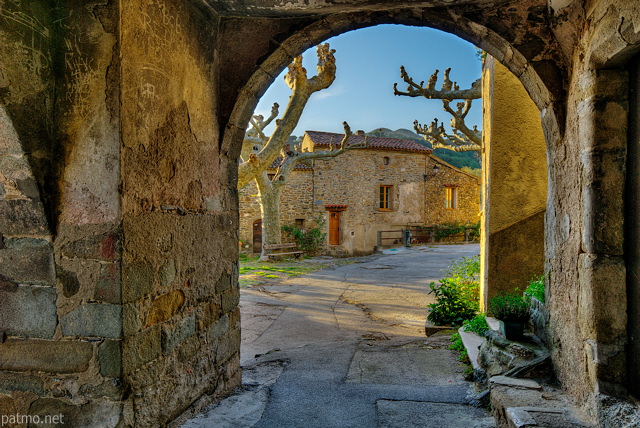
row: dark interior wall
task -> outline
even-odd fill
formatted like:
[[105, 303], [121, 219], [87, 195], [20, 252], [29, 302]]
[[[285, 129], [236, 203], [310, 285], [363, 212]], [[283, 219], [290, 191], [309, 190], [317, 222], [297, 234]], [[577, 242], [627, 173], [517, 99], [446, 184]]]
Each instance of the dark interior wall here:
[[636, 397], [640, 397], [640, 55], [638, 55], [630, 62], [629, 71], [629, 127], [627, 153], [627, 175], [625, 201], [625, 259], [627, 270], [628, 328], [628, 385], [630, 390]]

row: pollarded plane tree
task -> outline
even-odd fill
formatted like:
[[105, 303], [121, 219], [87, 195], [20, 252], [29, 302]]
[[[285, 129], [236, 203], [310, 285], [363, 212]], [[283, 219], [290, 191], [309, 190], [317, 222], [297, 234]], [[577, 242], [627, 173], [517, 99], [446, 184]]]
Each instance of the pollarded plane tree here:
[[[318, 75], [307, 79], [307, 73], [302, 64], [302, 56], [297, 57], [289, 66], [285, 81], [292, 91], [285, 111], [280, 119], [276, 119], [279, 113], [279, 106], [276, 102], [272, 108], [270, 116], [266, 119], [261, 115], [254, 115], [250, 121], [251, 127], [246, 133], [243, 143], [239, 168], [238, 188], [242, 188], [254, 179], [258, 189], [258, 199], [262, 216], [262, 244], [281, 244], [280, 209], [280, 196], [289, 176], [298, 163], [310, 165], [313, 160], [328, 159], [339, 155], [348, 150], [363, 146], [361, 145], [349, 145], [348, 140], [352, 133], [347, 123], [343, 122], [345, 134], [340, 146], [327, 151], [303, 152], [301, 146], [288, 144], [289, 137], [295, 128], [309, 98], [313, 93], [329, 87], [335, 79], [336, 70], [334, 52], [327, 43], [317, 47], [318, 63]], [[275, 128], [270, 137], [265, 135], [264, 129], [275, 120]], [[278, 165], [275, 174], [271, 176], [266, 171], [275, 161]], [[267, 258], [263, 245], [261, 258]]]
[[[452, 116], [450, 123], [453, 132], [448, 133], [444, 127], [444, 123], [435, 118], [430, 124], [420, 124], [418, 120], [414, 121], [414, 130], [431, 144], [434, 149], [445, 149], [458, 152], [475, 151], [479, 159], [482, 148], [482, 138], [481, 133], [474, 124], [471, 130], [465, 123], [465, 119], [472, 105], [472, 100], [481, 98], [481, 79], [477, 79], [470, 88], [460, 89], [456, 82], [451, 81], [449, 75], [452, 68], [447, 68], [444, 73], [444, 77], [441, 89], [436, 89], [439, 70], [435, 70], [427, 82], [421, 81], [418, 85], [408, 74], [403, 66], [400, 67], [402, 80], [408, 85], [405, 92], [398, 90], [396, 82], [394, 86], [394, 95], [417, 97], [423, 97], [429, 99], [442, 99], [443, 109]], [[465, 100], [456, 104], [456, 110], [450, 105], [453, 100]]]

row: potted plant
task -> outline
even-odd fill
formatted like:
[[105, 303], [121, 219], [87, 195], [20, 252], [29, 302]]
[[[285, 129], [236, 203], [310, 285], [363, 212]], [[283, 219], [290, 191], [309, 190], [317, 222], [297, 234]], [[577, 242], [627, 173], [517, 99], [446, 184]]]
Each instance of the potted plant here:
[[490, 308], [495, 318], [499, 319], [501, 331], [507, 339], [514, 341], [523, 339], [524, 325], [529, 319], [530, 315], [528, 302], [525, 300], [520, 292], [516, 291], [511, 293], [501, 293], [492, 298], [490, 302]]

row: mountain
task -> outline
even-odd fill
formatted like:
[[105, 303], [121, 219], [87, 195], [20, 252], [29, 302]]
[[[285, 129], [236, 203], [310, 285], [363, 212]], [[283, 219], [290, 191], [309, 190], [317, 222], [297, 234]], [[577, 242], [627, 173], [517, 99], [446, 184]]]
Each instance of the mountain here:
[[[454, 166], [459, 168], [468, 167], [472, 169], [478, 169], [481, 167], [479, 162], [475, 157], [475, 152], [456, 152], [444, 149], [437, 149], [433, 151], [433, 155]], [[432, 147], [430, 143], [426, 142], [424, 139], [414, 132], [410, 130], [402, 128], [394, 131], [387, 128], [378, 128], [366, 133], [367, 135], [381, 137], [405, 139], [409, 139], [414, 141], [427, 147]]]

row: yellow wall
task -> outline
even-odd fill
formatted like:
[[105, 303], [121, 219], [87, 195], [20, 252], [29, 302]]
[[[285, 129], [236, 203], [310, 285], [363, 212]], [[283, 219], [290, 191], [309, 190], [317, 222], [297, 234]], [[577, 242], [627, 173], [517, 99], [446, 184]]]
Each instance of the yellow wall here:
[[538, 110], [518, 79], [495, 59], [487, 56], [483, 69], [483, 175], [482, 262], [481, 275], [482, 279], [483, 305], [498, 292], [525, 288], [529, 279], [534, 275], [542, 274], [544, 257], [544, 215], [547, 193], [547, 176], [546, 147]]

